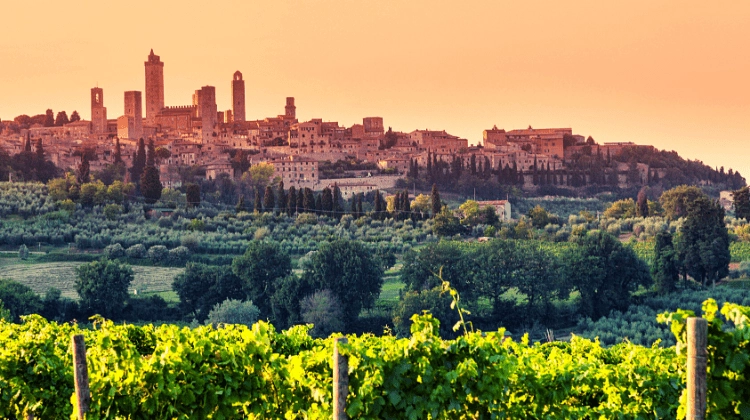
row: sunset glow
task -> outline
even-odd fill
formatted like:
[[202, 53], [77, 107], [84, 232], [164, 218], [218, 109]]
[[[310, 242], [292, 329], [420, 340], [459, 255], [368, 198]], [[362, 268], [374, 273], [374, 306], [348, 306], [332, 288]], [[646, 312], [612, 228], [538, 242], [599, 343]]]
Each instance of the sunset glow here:
[[750, 3], [726, 3], [633, 1], [624, 3], [589, 1], [559, 2], [479, 2], [389, 1], [374, 2], [308, 1], [208, 3], [195, 1], [67, 2], [6, 2], [0, 12], [4, 20], [0, 28], [0, 119], [7, 120], [23, 114], [78, 110], [84, 119], [90, 119], [90, 88], [103, 87], [110, 118], [123, 114], [123, 91], [144, 90], [143, 63], [152, 47], [164, 64], [165, 105], [190, 104], [192, 92], [206, 85], [215, 86], [218, 110], [231, 109], [230, 82], [236, 69], [245, 75], [247, 119], [258, 119], [283, 113], [285, 96], [295, 96], [299, 120], [315, 118], [351, 125], [369, 116], [382, 116], [386, 125], [402, 131], [426, 128], [444, 130], [478, 144], [486, 128], [572, 127], [574, 133], [593, 137], [600, 142], [632, 141], [678, 152], [681, 156], [750, 173], [745, 151], [750, 124]]

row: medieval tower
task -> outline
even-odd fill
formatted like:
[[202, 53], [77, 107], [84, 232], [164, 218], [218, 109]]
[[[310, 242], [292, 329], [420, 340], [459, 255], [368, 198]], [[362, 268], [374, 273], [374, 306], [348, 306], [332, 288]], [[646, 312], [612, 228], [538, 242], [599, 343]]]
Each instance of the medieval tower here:
[[118, 119], [118, 134], [119, 138], [138, 139], [143, 136], [143, 130], [142, 125], [143, 121], [142, 112], [142, 96], [140, 91], [126, 91], [124, 94], [124, 110], [125, 114]]
[[202, 143], [209, 143], [213, 141], [215, 127], [218, 121], [218, 116], [215, 91], [215, 87], [211, 86], [203, 86], [200, 90], [196, 90], [193, 96], [193, 105], [196, 106], [196, 117], [201, 118]]
[[103, 97], [103, 89], [96, 87], [91, 89], [91, 112], [92, 132], [95, 134], [104, 134], [107, 130], [107, 111], [105, 106], [104, 108]]
[[292, 119], [296, 118], [296, 110], [295, 101], [294, 97], [287, 97], [286, 99], [285, 114], [288, 117], [292, 118]]
[[232, 97], [233, 111], [232, 113], [233, 121], [239, 122], [243, 122], [246, 120], [245, 107], [245, 84], [240, 71], [236, 71], [234, 74], [232, 84]]
[[164, 82], [163, 71], [164, 63], [160, 61], [160, 57], [154, 54], [152, 49], [145, 64], [145, 78], [146, 122], [154, 125], [156, 116], [164, 107]]

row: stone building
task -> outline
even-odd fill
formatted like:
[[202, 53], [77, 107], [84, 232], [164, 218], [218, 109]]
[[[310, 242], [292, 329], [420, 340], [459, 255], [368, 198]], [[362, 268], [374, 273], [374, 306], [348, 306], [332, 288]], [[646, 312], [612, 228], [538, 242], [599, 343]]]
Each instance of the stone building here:
[[232, 121], [243, 122], [246, 120], [245, 109], [245, 84], [240, 71], [236, 71], [234, 74], [232, 84], [232, 102], [233, 106], [232, 111], [233, 116]]
[[104, 106], [103, 95], [103, 88], [96, 87], [91, 89], [91, 117], [92, 133], [97, 135], [106, 134], [107, 130], [107, 110]]
[[125, 114], [117, 119], [117, 129], [118, 137], [129, 139], [140, 139], [143, 135], [142, 99], [140, 91], [127, 91], [124, 95], [124, 108]]
[[196, 90], [193, 96], [193, 105], [197, 107], [197, 113], [196, 117], [200, 119], [201, 125], [201, 139], [203, 143], [209, 143], [213, 141], [213, 137], [215, 137], [218, 120], [217, 116], [218, 114], [216, 100], [215, 86], [203, 86], [200, 90]]
[[164, 80], [163, 71], [164, 63], [160, 61], [160, 57], [154, 54], [153, 48], [148, 56], [148, 60], [144, 63], [145, 67], [145, 76], [146, 116], [147, 124], [152, 125], [156, 124], [156, 116], [164, 107]]

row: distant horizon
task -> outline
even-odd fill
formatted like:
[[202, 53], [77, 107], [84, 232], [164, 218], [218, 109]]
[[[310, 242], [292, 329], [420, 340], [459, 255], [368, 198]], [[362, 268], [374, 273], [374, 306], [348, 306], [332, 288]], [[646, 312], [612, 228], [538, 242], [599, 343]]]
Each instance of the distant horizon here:
[[562, 5], [526, 5], [507, 2], [479, 2], [468, 6], [385, 0], [375, 6], [336, 0], [324, 3], [260, 3], [201, 8], [200, 3], [167, 1], [156, 4], [140, 0], [107, 6], [92, 1], [75, 8], [59, 2], [43, 1], [31, 15], [26, 4], [11, 3], [3, 8], [7, 19], [0, 31], [0, 49], [8, 65], [0, 67], [0, 118], [4, 121], [23, 115], [77, 110], [82, 119], [90, 120], [89, 89], [101, 86], [110, 120], [123, 114], [123, 93], [128, 90], [145, 91], [143, 63], [152, 48], [164, 63], [165, 106], [190, 105], [192, 93], [203, 86], [215, 86], [218, 110], [230, 109], [230, 84], [235, 70], [244, 73], [248, 121], [283, 114], [285, 97], [295, 96], [299, 121], [320, 118], [350, 126], [369, 116], [383, 116], [385, 128], [408, 132], [418, 129], [442, 130], [481, 145], [482, 131], [494, 127], [508, 129], [570, 127], [577, 134], [593, 137], [597, 142], [632, 142], [678, 153], [683, 159], [698, 160], [712, 167], [732, 168], [750, 179], [750, 163], [743, 154], [750, 138], [750, 55], [748, 51], [750, 3], [717, 6], [691, 1], [676, 7], [639, 1], [622, 6], [583, 1]]

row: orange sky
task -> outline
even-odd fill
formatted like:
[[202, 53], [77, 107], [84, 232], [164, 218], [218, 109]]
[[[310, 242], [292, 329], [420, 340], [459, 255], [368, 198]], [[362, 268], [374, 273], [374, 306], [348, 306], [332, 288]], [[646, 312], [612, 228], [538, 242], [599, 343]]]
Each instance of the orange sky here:
[[0, 118], [6, 120], [21, 114], [79, 110], [83, 118], [90, 119], [89, 90], [97, 84], [102, 87], [110, 119], [121, 115], [124, 90], [144, 90], [144, 62], [151, 47], [164, 63], [166, 105], [189, 105], [192, 92], [204, 85], [216, 85], [219, 110], [230, 108], [230, 85], [233, 72], [240, 69], [246, 81], [248, 119], [282, 114], [285, 96], [295, 96], [299, 119], [322, 118], [350, 126], [366, 116], [380, 116], [396, 130], [443, 129], [477, 143], [484, 128], [572, 127], [575, 133], [593, 136], [598, 142], [631, 141], [677, 151], [684, 157], [701, 160], [710, 165], [737, 168], [750, 180], [750, 164], [746, 153], [750, 128], [750, 2], [729, 0], [719, 3], [700, 1], [573, 1], [559, 2], [400, 0], [236, 1], [91, 1], [5, 1], [0, 10]]

